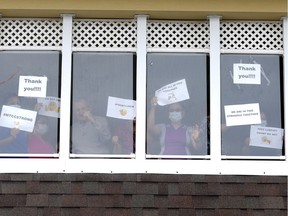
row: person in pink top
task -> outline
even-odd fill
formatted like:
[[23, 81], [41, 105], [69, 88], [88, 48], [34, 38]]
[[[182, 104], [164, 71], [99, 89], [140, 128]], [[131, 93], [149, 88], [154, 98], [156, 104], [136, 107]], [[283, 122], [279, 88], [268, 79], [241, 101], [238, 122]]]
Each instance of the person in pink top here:
[[42, 116], [38, 116], [36, 122], [35, 121], [34, 131], [29, 135], [28, 152], [30, 154], [51, 154], [56, 153], [56, 151], [49, 141], [48, 142], [45, 138], [48, 132], [49, 128], [48, 123], [46, 117]]

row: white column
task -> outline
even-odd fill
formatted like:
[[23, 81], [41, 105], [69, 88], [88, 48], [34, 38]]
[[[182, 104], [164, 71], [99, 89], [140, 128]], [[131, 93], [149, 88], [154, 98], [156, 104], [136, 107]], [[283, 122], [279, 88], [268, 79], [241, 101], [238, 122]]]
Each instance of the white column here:
[[216, 160], [220, 161], [221, 159], [221, 114], [220, 85], [220, 16], [209, 16], [210, 26], [210, 148], [211, 160]]
[[136, 161], [145, 160], [146, 131], [146, 53], [147, 55], [146, 46], [146, 39], [147, 19], [146, 15], [136, 15], [137, 23], [137, 67], [136, 71], [137, 75], [136, 82], [136, 92], [137, 106], [136, 110], [137, 114], [136, 119]]
[[[284, 88], [284, 113], [281, 114], [284, 114], [284, 129], [287, 130], [288, 124], [288, 100], [285, 100], [286, 97], [287, 99], [288, 91], [288, 17], [285, 17], [282, 19], [283, 23], [283, 48], [284, 52], [283, 59], [284, 68], [283, 72], [284, 76], [283, 84]], [[286, 162], [288, 162], [288, 147], [287, 142], [288, 138], [288, 134], [286, 131], [285, 134], [284, 140], [286, 141], [285, 144], [285, 150]]]
[[60, 124], [60, 144], [59, 148], [60, 154], [60, 160], [62, 160], [64, 165], [63, 172], [65, 172], [65, 166], [66, 162], [69, 158], [70, 146], [70, 113], [71, 107], [70, 109], [71, 95], [71, 78], [72, 64], [71, 66], [72, 60], [72, 28], [73, 14], [62, 14], [63, 21], [63, 25], [62, 46], [62, 66], [61, 71], [62, 75], [61, 80], [61, 101]]

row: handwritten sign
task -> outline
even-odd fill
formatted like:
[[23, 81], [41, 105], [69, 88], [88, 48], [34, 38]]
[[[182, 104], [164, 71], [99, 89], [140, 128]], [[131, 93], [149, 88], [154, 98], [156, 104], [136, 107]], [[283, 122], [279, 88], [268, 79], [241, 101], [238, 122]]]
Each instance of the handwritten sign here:
[[6, 127], [9, 128], [17, 128], [24, 131], [31, 132], [33, 131], [36, 118], [37, 112], [29, 110], [17, 108], [9, 106], [4, 105], [2, 108], [0, 120], [0, 126]]
[[47, 116], [52, 117], [59, 118], [60, 116], [60, 103], [61, 99], [56, 97], [48, 97], [44, 98], [37, 98], [37, 103], [42, 104], [41, 109], [38, 111], [39, 115]]
[[283, 140], [284, 130], [280, 128], [268, 127], [263, 127], [259, 126], [251, 125], [250, 132], [250, 141], [249, 145], [252, 146], [256, 146], [260, 147], [278, 149], [282, 149], [283, 144]]
[[121, 119], [133, 120], [136, 116], [136, 101], [134, 100], [125, 99], [113, 97], [109, 96], [108, 99], [107, 114], [105, 114], [109, 117]]
[[47, 81], [47, 77], [29, 76], [20, 76], [19, 79], [19, 85], [18, 92], [18, 96], [31, 97], [46, 97]]
[[226, 126], [249, 125], [252, 124], [259, 124], [261, 123], [261, 119], [259, 105], [258, 103], [253, 103], [251, 104], [231, 105], [224, 106], [225, 115], [226, 121]]
[[233, 80], [234, 84], [261, 84], [261, 65], [259, 64], [239, 64], [239, 63], [233, 65]]
[[185, 79], [183, 79], [178, 81], [177, 81], [167, 85], [155, 91], [155, 96], [157, 97], [159, 106], [162, 106], [178, 102], [186, 100], [190, 98], [189, 95]]

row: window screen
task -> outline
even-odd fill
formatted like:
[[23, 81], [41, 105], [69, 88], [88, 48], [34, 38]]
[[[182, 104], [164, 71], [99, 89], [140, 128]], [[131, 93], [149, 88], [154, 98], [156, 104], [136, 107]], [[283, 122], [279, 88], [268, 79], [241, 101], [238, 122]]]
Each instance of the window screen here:
[[274, 55], [227, 55], [221, 55], [221, 94], [222, 116], [222, 155], [267, 156], [278, 156], [283, 154], [283, 114], [282, 110], [283, 106], [282, 99], [282, 78], [281, 57]]

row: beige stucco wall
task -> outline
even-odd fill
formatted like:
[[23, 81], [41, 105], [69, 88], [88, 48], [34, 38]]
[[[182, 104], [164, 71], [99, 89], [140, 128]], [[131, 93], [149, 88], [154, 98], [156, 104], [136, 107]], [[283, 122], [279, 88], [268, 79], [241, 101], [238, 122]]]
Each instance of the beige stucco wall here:
[[287, 0], [203, 0], [0, 0], [0, 12], [3, 17], [58, 17], [63, 13], [73, 13], [79, 18], [131, 18], [138, 14], [147, 14], [152, 19], [204, 19], [210, 15], [220, 15], [224, 19], [257, 19], [278, 20], [282, 17], [287, 15]]

